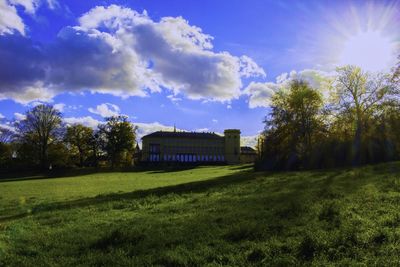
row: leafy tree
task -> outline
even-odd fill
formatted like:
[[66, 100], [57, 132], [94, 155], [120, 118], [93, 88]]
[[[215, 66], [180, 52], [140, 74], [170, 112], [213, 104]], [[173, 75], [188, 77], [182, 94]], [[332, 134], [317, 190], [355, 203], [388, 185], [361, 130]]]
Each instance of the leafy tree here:
[[15, 135], [15, 133], [11, 130], [7, 128], [0, 126], [0, 143], [7, 143], [11, 142], [13, 138]]
[[76, 150], [78, 152], [79, 158], [79, 164], [81, 167], [84, 165], [84, 161], [88, 156], [92, 147], [91, 142], [93, 135], [93, 129], [89, 127], [87, 127], [81, 124], [74, 124], [74, 125], [67, 127], [66, 131], [65, 140], [71, 147], [71, 148]]
[[129, 153], [133, 153], [135, 143], [136, 135], [135, 133], [137, 128], [130, 123], [125, 116], [114, 116], [112, 117], [106, 118], [106, 123], [99, 125], [99, 134], [102, 141], [103, 149], [107, 154], [113, 168], [117, 164], [124, 158], [126, 160]]
[[398, 64], [397, 62], [397, 68], [396, 66], [393, 73], [393, 77], [392, 78], [395, 83], [400, 84], [400, 54], [398, 58], [399, 60]]
[[347, 66], [337, 69], [337, 77], [334, 86], [334, 95], [337, 115], [344, 115], [350, 117], [354, 123], [353, 150], [353, 164], [359, 164], [363, 161], [361, 157], [363, 145], [363, 140], [366, 134], [365, 132], [368, 127], [368, 123], [375, 112], [379, 109], [379, 105], [383, 104], [386, 101], [391, 89], [390, 82], [387, 75], [379, 74], [375, 75], [365, 72], [360, 68], [355, 66]]
[[301, 80], [293, 80], [288, 88], [277, 92], [272, 99], [271, 114], [266, 118], [265, 143], [266, 155], [273, 164], [273, 168], [279, 166], [291, 169], [306, 165], [312, 151], [314, 142], [318, 134], [323, 128], [323, 124], [321, 119], [323, 102], [321, 95], [306, 82]]
[[9, 129], [0, 126], [0, 166], [4, 168], [9, 167], [10, 159], [11, 161], [13, 150], [12, 152], [12, 147], [11, 140], [12, 142], [14, 136], [14, 132]]
[[38, 158], [40, 166], [43, 169], [47, 168], [48, 162], [48, 154], [49, 146], [59, 139], [61, 127], [61, 113], [55, 109], [51, 105], [41, 104], [26, 112], [26, 118], [16, 123], [16, 127], [18, 130], [20, 141], [30, 147], [31, 147], [33, 154]]

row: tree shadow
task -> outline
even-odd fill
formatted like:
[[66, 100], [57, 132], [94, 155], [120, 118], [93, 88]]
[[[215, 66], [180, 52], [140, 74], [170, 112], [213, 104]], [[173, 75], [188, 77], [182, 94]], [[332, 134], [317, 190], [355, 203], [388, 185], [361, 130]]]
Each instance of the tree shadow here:
[[7, 172], [0, 173], [0, 182], [20, 181], [33, 180], [49, 179], [58, 178], [69, 178], [78, 176], [82, 176], [100, 173], [113, 173], [117, 172], [126, 173], [138, 173], [142, 172], [159, 173], [163, 173], [176, 172], [194, 169], [205, 165], [177, 165], [171, 166], [153, 165], [149, 165], [145, 166], [140, 166], [121, 168], [110, 168], [106, 167], [100, 168], [91, 168], [93, 167], [70, 169], [60, 169], [42, 172], [38, 171]]
[[0, 217], [0, 222], [4, 222], [25, 217], [30, 215], [34, 215], [43, 212], [68, 209], [77, 208], [100, 204], [105, 202], [122, 200], [135, 199], [141, 198], [152, 195], [157, 196], [161, 196], [174, 193], [175, 194], [179, 194], [193, 192], [202, 192], [212, 188], [216, 188], [228, 185], [236, 184], [248, 181], [256, 178], [253, 174], [253, 170], [249, 170], [243, 171], [234, 174], [223, 176], [208, 180], [168, 186], [144, 190], [140, 190], [124, 193], [115, 193], [100, 195], [93, 197], [67, 201], [55, 202], [47, 204], [41, 204], [33, 206], [28, 212]]

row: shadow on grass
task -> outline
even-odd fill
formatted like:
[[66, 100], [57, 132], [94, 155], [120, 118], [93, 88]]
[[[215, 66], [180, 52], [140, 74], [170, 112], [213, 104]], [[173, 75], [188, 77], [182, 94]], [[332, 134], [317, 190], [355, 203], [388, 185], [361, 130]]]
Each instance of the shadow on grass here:
[[0, 222], [4, 222], [25, 217], [27, 216], [49, 211], [76, 208], [99, 204], [110, 201], [142, 198], [150, 195], [161, 196], [173, 193], [178, 194], [192, 192], [202, 192], [212, 188], [235, 184], [251, 180], [256, 178], [253, 171], [251, 170], [244, 170], [238, 173], [219, 177], [214, 179], [187, 183], [156, 188], [145, 190], [140, 190], [124, 193], [115, 193], [100, 195], [90, 198], [85, 198], [69, 201], [55, 202], [55, 203], [36, 205], [28, 212], [0, 217]]
[[71, 169], [62, 169], [43, 172], [37, 171], [8, 172], [0, 172], [0, 182], [20, 181], [31, 180], [44, 179], [63, 178], [67, 178], [79, 176], [82, 176], [100, 173], [111, 173], [120, 172], [124, 173], [135, 172], [133, 173], [139, 172], [162, 173], [176, 172], [194, 169], [205, 165], [158, 165], [148, 165], [146, 166], [139, 166], [123, 168], [96, 168], [92, 167]]

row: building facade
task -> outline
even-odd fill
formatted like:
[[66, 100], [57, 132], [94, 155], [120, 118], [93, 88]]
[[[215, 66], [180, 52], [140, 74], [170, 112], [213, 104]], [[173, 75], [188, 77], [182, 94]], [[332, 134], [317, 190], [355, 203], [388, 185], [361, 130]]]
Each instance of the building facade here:
[[235, 164], [240, 163], [240, 130], [234, 129], [224, 130], [224, 136], [213, 133], [183, 132], [172, 131], [172, 132], [158, 131], [142, 137], [142, 161], [147, 162], [180, 162], [203, 163], [222, 163]]
[[241, 149], [240, 162], [243, 163], [253, 163], [255, 162], [257, 158], [257, 154], [256, 150], [250, 147], [246, 146], [242, 146]]

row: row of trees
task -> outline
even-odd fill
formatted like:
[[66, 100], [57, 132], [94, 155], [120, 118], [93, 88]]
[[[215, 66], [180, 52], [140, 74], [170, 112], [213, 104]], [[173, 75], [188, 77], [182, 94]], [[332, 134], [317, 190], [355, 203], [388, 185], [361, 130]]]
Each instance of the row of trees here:
[[0, 166], [2, 169], [19, 168], [35, 168], [48, 169], [49, 167], [86, 166], [98, 166], [100, 162], [106, 162], [112, 167], [123, 165], [128, 165], [132, 163], [136, 137], [136, 127], [131, 124], [125, 116], [117, 116], [106, 118], [105, 123], [101, 124], [95, 130], [82, 124], [66, 125], [63, 123], [61, 113], [50, 105], [39, 105], [26, 112], [26, 118], [19, 121], [14, 124], [15, 131], [4, 128], [0, 128]]
[[283, 88], [273, 96], [271, 110], [265, 120], [265, 130], [262, 136], [261, 156], [257, 164], [258, 168], [271, 169], [297, 169], [322, 168], [370, 163], [400, 159], [400, 105], [399, 82], [400, 69], [395, 70], [393, 74], [371, 74], [355, 66], [347, 66], [338, 69], [335, 78], [326, 90], [330, 92], [330, 98], [324, 99], [320, 92], [302, 80], [293, 80], [287, 88]]

